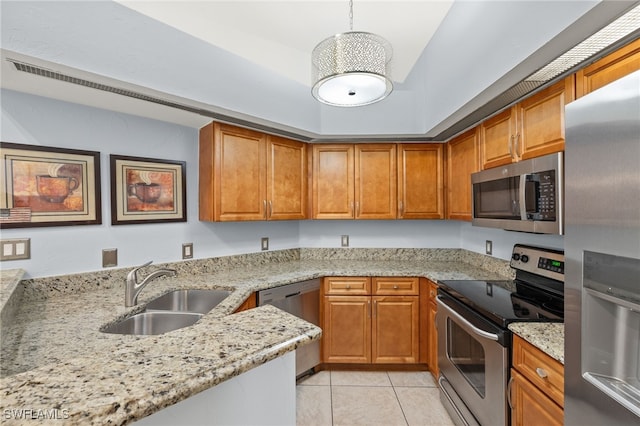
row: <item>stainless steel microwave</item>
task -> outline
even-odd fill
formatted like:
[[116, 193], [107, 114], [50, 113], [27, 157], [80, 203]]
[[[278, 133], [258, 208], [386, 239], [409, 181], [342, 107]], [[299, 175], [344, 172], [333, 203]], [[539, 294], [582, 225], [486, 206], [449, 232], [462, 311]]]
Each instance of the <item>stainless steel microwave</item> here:
[[507, 230], [549, 234], [563, 234], [563, 153], [552, 154], [478, 172], [471, 175], [472, 191], [472, 225], [477, 226], [499, 228]]

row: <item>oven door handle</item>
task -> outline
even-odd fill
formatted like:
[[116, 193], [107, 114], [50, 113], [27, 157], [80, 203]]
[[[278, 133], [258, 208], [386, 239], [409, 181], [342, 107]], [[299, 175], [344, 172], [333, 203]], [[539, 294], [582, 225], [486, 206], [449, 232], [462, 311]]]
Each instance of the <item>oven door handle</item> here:
[[457, 319], [460, 325], [468, 331], [479, 336], [489, 340], [498, 341], [500, 337], [496, 334], [490, 333], [485, 331], [478, 328], [472, 324], [461, 315], [448, 306], [441, 296], [437, 296], [436, 301], [439, 307], [438, 309], [443, 308], [447, 314]]

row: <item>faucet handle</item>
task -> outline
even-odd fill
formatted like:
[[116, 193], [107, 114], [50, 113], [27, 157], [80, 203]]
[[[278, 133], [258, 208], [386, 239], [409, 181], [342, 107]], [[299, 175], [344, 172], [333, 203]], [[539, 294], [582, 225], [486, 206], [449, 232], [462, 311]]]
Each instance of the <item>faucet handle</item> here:
[[151, 260], [141, 265], [136, 267], [129, 272], [127, 276], [127, 281], [135, 283], [137, 283], [137, 271], [140, 269], [150, 265], [154, 262]]
[[136, 270], [151, 265], [153, 262], [153, 260], [151, 260], [135, 268]]

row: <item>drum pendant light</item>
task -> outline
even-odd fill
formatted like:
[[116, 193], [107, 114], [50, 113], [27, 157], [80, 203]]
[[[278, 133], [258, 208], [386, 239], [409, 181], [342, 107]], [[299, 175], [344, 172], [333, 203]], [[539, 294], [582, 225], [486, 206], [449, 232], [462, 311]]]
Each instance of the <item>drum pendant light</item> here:
[[390, 94], [393, 88], [389, 75], [389, 67], [392, 54], [391, 45], [384, 38], [372, 33], [353, 31], [353, 0], [350, 0], [350, 31], [332, 36], [320, 42], [314, 49], [312, 53], [312, 63], [313, 81], [312, 94], [318, 101], [330, 105], [344, 107], [360, 106], [374, 103], [383, 99]]

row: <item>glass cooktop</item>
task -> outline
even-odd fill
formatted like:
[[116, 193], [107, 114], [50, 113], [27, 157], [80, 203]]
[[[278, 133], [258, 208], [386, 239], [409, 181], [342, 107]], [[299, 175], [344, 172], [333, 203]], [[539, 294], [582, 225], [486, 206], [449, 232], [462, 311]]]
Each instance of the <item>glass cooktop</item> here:
[[564, 301], [563, 296], [546, 291], [518, 280], [495, 281], [473, 280], [444, 280], [439, 282], [439, 289], [472, 308], [495, 323], [505, 328], [510, 322], [525, 321], [533, 322], [538, 321], [563, 321]]

